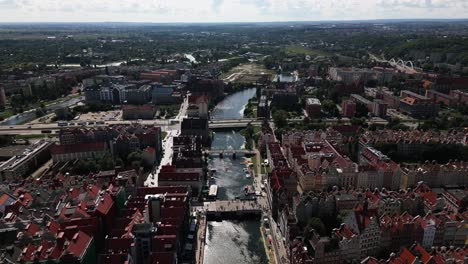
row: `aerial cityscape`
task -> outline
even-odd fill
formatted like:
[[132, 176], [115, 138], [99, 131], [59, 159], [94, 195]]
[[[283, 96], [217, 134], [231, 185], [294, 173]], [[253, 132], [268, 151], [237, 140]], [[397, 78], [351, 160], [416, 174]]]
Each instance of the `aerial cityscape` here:
[[279, 1], [275, 0], [253, 1], [132, 1], [58, 1], [0, 0], [0, 263], [147, 264], [332, 264], [336, 263], [389, 264], [468, 264], [468, 18], [468, 3], [462, 0], [402, 1]]

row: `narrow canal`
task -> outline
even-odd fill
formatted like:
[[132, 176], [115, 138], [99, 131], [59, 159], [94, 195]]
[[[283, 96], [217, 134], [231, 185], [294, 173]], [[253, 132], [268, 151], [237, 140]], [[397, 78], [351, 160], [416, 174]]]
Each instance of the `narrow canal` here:
[[[245, 220], [243, 221], [234, 221], [208, 222], [207, 227], [206, 241], [204, 257], [204, 264], [261, 264], [268, 263], [260, 232], [260, 221]], [[238, 154], [236, 160], [227, 155], [222, 159], [217, 156], [213, 156], [209, 162], [209, 169], [216, 169], [215, 181], [218, 186], [218, 199], [224, 200], [228, 199], [232, 199], [243, 194], [243, 185], [252, 184], [253, 179], [248, 179], [244, 171], [243, 156]], [[217, 105], [213, 111], [212, 115], [212, 119], [216, 120], [229, 119], [237, 119], [243, 117], [243, 110], [249, 99], [255, 95], [256, 89], [249, 89], [234, 94], [228, 97]], [[237, 131], [218, 130], [214, 132], [211, 149], [241, 149], [245, 142], [245, 138]]]

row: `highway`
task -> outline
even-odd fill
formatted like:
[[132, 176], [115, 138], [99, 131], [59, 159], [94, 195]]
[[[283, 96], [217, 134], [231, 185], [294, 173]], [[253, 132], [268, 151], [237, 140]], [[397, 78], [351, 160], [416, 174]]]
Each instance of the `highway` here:
[[[115, 121], [107, 121], [102, 124], [95, 124], [77, 125], [77, 122], [68, 122], [74, 125], [60, 126], [56, 123], [43, 124], [21, 125], [0, 126], [0, 135], [11, 135], [20, 134], [24, 135], [33, 134], [41, 134], [41, 130], [48, 130], [52, 131], [69, 128], [94, 128], [112, 125], [132, 124], [136, 123], [146, 125], [150, 125], [161, 126], [165, 132], [180, 129], [180, 123], [185, 114], [181, 115], [180, 114], [175, 118], [176, 122], [168, 120], [157, 119], [155, 120], [137, 120]], [[261, 121], [257, 121], [256, 119], [237, 119], [233, 120], [219, 120], [209, 121], [209, 128], [228, 128], [245, 127], [248, 123], [252, 123], [254, 125], [261, 125]], [[185, 113], [187, 108], [185, 104], [184, 105]]]
[[[0, 126], [0, 135], [32, 135], [41, 134], [41, 131], [45, 130], [49, 130], [54, 133], [61, 129], [72, 128], [94, 128], [112, 125], [128, 124], [140, 123], [138, 124], [160, 126], [163, 131], [167, 132], [180, 130], [180, 123], [183, 116], [179, 116], [176, 122], [172, 121], [172, 123], [168, 120], [150, 120], [116, 121], [107, 121], [103, 124], [81, 125], [74, 125], [60, 126], [56, 123], [48, 124], [20, 125], [6, 126]], [[261, 120], [248, 118], [246, 119], [222, 120], [213, 120], [209, 121], [209, 129], [245, 128], [250, 123], [255, 126], [261, 126], [263, 121]], [[349, 125], [350, 123], [349, 119], [322, 119], [322, 122], [329, 124], [336, 124]], [[387, 125], [388, 121], [380, 118], [372, 118], [367, 122], [371, 124]], [[416, 124], [415, 119], [411, 121], [403, 121], [402, 123], [408, 126], [412, 127]], [[303, 122], [303, 119], [299, 118], [288, 119], [288, 123], [294, 123]]]

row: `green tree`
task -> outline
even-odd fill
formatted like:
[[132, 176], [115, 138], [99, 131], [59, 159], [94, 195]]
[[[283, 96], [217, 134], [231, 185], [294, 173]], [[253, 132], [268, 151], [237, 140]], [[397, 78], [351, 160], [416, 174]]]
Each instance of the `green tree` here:
[[72, 170], [73, 172], [73, 173], [81, 175], [87, 174], [91, 172], [96, 172], [98, 171], [98, 167], [95, 161], [93, 160], [79, 160]]
[[99, 166], [100, 170], [111, 170], [115, 168], [115, 164], [113, 158], [110, 154], [105, 154], [99, 161]]
[[286, 111], [282, 110], [278, 110], [274, 113], [273, 114], [273, 119], [275, 124], [278, 128], [282, 128], [286, 126], [287, 126], [287, 122], [288, 114]]
[[367, 117], [369, 113], [369, 111], [366, 105], [359, 103], [357, 103], [356, 106], [356, 116], [359, 117]]
[[141, 151], [133, 151], [135, 152], [131, 152], [127, 157], [127, 162], [140, 161], [142, 157], [142, 155]]
[[326, 236], [326, 228], [321, 219], [316, 217], [311, 217], [307, 222], [306, 226], [304, 230], [304, 237], [307, 237], [305, 238], [310, 239], [311, 235], [311, 231], [314, 230], [321, 236]]
[[366, 123], [366, 119], [363, 117], [359, 118], [353, 117], [350, 122], [351, 122], [352, 125], [357, 125], [362, 126]]
[[338, 110], [334, 101], [330, 100], [324, 100], [322, 103], [322, 109], [331, 116], [337, 116], [339, 111]]

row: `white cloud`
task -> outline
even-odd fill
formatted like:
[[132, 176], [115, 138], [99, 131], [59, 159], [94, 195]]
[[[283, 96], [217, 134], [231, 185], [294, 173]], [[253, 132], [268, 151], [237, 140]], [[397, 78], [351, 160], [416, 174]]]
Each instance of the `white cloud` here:
[[336, 20], [395, 18], [464, 18], [468, 12], [468, 0], [462, 0], [163, 0], [65, 0], [0, 0], [0, 21], [12, 22], [21, 21], [115, 21], [144, 22], [187, 22], [262, 21]]

